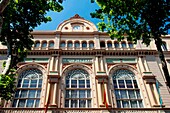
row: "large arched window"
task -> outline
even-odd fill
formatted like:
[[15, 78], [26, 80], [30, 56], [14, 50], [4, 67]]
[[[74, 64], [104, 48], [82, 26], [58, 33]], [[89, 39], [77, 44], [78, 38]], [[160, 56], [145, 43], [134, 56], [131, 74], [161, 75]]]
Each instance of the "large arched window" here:
[[30, 70], [26, 70], [20, 74], [17, 87], [17, 91], [16, 91], [13, 103], [13, 105], [11, 106], [16, 107], [39, 107], [40, 99], [41, 90], [43, 77], [41, 71], [37, 69], [28, 69]]
[[124, 69], [118, 69], [120, 70], [116, 70], [113, 74], [112, 76], [114, 87], [114, 92], [116, 99], [117, 107], [120, 108], [139, 108], [143, 107], [143, 104], [142, 99], [140, 94], [140, 90], [138, 86], [137, 81], [136, 81], [134, 73], [128, 70]]
[[77, 69], [69, 71], [67, 76], [66, 77], [66, 85], [65, 102], [65, 107], [74, 108], [87, 108], [91, 107], [91, 93], [90, 78], [89, 74], [84, 70], [80, 69]]

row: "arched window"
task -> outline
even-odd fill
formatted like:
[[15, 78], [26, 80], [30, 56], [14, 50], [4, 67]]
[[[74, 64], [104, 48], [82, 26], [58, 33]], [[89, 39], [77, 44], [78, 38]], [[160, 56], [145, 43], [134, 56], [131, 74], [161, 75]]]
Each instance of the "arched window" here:
[[119, 48], [119, 43], [118, 42], [114, 42], [114, 46], [115, 48]]
[[75, 48], [80, 48], [80, 43], [79, 42], [75, 42]]
[[47, 46], [47, 42], [43, 42], [42, 44], [42, 48], [46, 48]]
[[35, 42], [35, 48], [41, 47], [40, 46], [40, 42], [38, 41], [39, 42]]
[[105, 48], [105, 42], [103, 41], [100, 42], [100, 47], [103, 48]]
[[61, 42], [60, 45], [61, 48], [64, 48], [65, 46], [65, 42]]
[[66, 77], [66, 84], [65, 101], [65, 107], [72, 108], [87, 108], [91, 107], [91, 93], [90, 78], [89, 74], [84, 70], [80, 69], [77, 69], [69, 71], [67, 76]]
[[129, 42], [128, 44], [129, 48], [134, 48], [134, 46], [132, 42]]
[[136, 81], [134, 73], [128, 70], [124, 69], [118, 69], [120, 70], [116, 70], [113, 74], [112, 76], [114, 87], [114, 93], [116, 97], [117, 107], [120, 108], [139, 108], [143, 107], [143, 104], [142, 99], [140, 94], [140, 90], [138, 86], [137, 81]]
[[107, 42], [107, 46], [108, 48], [112, 48], [112, 43], [111, 42]]
[[73, 46], [72, 42], [70, 40], [68, 43], [68, 48], [72, 48]]
[[126, 42], [122, 42], [122, 44], [121, 42], [122, 48], [128, 48], [126, 46]]
[[87, 42], [83, 42], [82, 44], [82, 48], [87, 48]]
[[89, 42], [89, 48], [94, 48], [94, 42]]
[[26, 70], [20, 74], [17, 87], [17, 91], [16, 91], [13, 103], [13, 105], [11, 106], [16, 107], [39, 107], [40, 99], [41, 90], [43, 77], [41, 71], [37, 69], [28, 69], [30, 70]]
[[162, 46], [161, 44], [162, 48], [163, 51], [168, 51], [166, 42], [162, 42]]
[[50, 41], [52, 42], [49, 42], [49, 46], [50, 48], [54, 47], [54, 42]]

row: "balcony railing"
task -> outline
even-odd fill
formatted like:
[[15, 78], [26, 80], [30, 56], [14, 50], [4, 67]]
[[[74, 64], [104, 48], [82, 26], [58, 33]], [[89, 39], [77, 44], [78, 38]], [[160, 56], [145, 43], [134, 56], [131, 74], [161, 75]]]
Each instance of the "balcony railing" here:
[[[170, 108], [134, 108], [136, 109], [132, 108], [128, 109], [129, 108], [120, 108], [122, 109], [116, 108], [111, 108], [107, 109], [103, 108], [48, 108], [48, 109], [47, 113], [170, 113]], [[0, 113], [43, 113], [45, 112], [45, 108], [0, 108]]]

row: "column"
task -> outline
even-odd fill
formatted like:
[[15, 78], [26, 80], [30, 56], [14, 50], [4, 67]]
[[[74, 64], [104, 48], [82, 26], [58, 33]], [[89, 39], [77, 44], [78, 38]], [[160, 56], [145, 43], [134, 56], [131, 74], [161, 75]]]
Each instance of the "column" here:
[[97, 92], [98, 98], [98, 102], [99, 106], [103, 104], [101, 96], [102, 97], [101, 93], [102, 95], [101, 87], [101, 83], [98, 82], [97, 85], [97, 90], [98, 94]]
[[138, 61], [139, 66], [142, 73], [145, 72], [144, 66], [142, 62], [142, 58], [141, 57], [143, 56], [139, 56]]
[[103, 56], [101, 56], [99, 62], [100, 60], [100, 71], [104, 72], [105, 70], [103, 60]]
[[98, 56], [95, 56], [95, 63], [96, 73], [100, 70], [99, 67], [99, 63]]
[[59, 56], [56, 56], [55, 59], [55, 66], [54, 70], [58, 72], [58, 68], [59, 60]]
[[147, 57], [143, 57], [144, 64], [146, 71], [146, 72], [150, 72], [150, 70], [147, 63], [146, 58]]
[[50, 62], [50, 71], [53, 71], [53, 68], [54, 64], [53, 66], [54, 60], [54, 56], [52, 56]]

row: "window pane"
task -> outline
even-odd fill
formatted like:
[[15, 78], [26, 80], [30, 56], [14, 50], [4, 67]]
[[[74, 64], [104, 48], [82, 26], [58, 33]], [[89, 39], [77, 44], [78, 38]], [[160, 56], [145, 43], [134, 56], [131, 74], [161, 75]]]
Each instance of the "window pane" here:
[[115, 93], [116, 99], [120, 99], [120, 95], [118, 90], [115, 90]]
[[36, 88], [37, 86], [37, 80], [31, 80], [30, 88], [31, 87], [32, 88]]
[[122, 104], [124, 108], [128, 108], [129, 106], [129, 102], [124, 100], [123, 99]]
[[20, 90], [17, 90], [15, 94], [15, 97], [18, 98], [19, 98], [19, 94]]
[[21, 100], [20, 98], [18, 105], [18, 107], [25, 107], [25, 104], [26, 100], [24, 99]]
[[137, 101], [139, 102], [139, 107], [142, 108], [143, 108], [143, 105], [142, 100]]
[[27, 97], [31, 98], [35, 98], [35, 96], [36, 90], [29, 90], [29, 96]]
[[60, 47], [65, 47], [65, 42], [62, 42], [60, 45]]
[[71, 107], [75, 108], [76, 106], [77, 108], [77, 100], [71, 100]]
[[79, 88], [85, 88], [85, 80], [79, 80]]
[[29, 80], [28, 79], [24, 79], [22, 87], [25, 88], [27, 88], [29, 85]]
[[79, 100], [79, 107], [86, 107], [86, 100]]
[[122, 48], [126, 48], [126, 43], [122, 43]]
[[111, 43], [107, 43], [107, 47], [110, 48], [112, 48], [112, 44]]
[[135, 100], [131, 100], [130, 102], [131, 104], [132, 109], [133, 108], [137, 108], [137, 101]]
[[71, 80], [71, 88], [77, 88], [77, 80]]
[[71, 90], [71, 98], [77, 98], [77, 90]]
[[19, 79], [17, 87], [21, 87], [21, 83], [22, 81], [23, 80]]
[[136, 80], [133, 80], [134, 86], [135, 88], [139, 88], [138, 87]]
[[72, 43], [69, 42], [68, 45], [68, 47], [72, 47]]
[[77, 41], [75, 44], [76, 49], [77, 48], [81, 47], [80, 46], [80, 45]]
[[34, 103], [34, 100], [33, 99], [29, 99], [28, 98], [26, 107], [33, 107]]
[[132, 81], [130, 80], [126, 80], [125, 79], [127, 88], [133, 88], [132, 83]]
[[16, 107], [17, 103], [17, 99], [16, 98], [13, 102], [13, 103], [12, 107]]
[[119, 86], [119, 88], [125, 88], [124, 80], [118, 80]]
[[85, 91], [86, 90], [79, 90], [79, 98], [86, 98]]
[[90, 48], [94, 48], [94, 43], [90, 43], [89, 46]]
[[125, 90], [120, 90], [121, 97], [122, 99], [126, 99], [127, 98], [127, 94]]
[[35, 47], [39, 47], [40, 46], [40, 42], [36, 42]]
[[65, 107], [69, 107], [69, 100], [65, 100]]
[[141, 98], [140, 93], [139, 89], [138, 91], [137, 89], [136, 94], [138, 99], [140, 99]]
[[133, 44], [131, 43], [129, 43], [129, 48], [133, 48]]
[[82, 45], [83, 48], [87, 47], [87, 43], [84, 42]]
[[66, 88], [69, 88], [69, 80], [66, 80]]
[[116, 80], [113, 80], [114, 86], [114, 88], [118, 88], [117, 85]]
[[38, 98], [35, 103], [35, 107], [39, 107], [40, 100]]
[[45, 41], [42, 45], [43, 48], [47, 47], [47, 43]]
[[70, 98], [69, 94], [69, 90], [66, 90], [66, 98]]
[[87, 90], [87, 98], [90, 98], [91, 96], [91, 90]]
[[91, 100], [87, 100], [87, 105], [90, 109], [91, 105]]
[[22, 90], [21, 93], [21, 98], [27, 98], [27, 94], [28, 90]]
[[136, 99], [136, 97], [134, 91], [135, 90], [130, 90], [128, 91], [129, 95], [129, 98], [132, 99]]
[[90, 80], [86, 80], [87, 88], [90, 88]]
[[119, 44], [118, 43], [114, 43], [115, 48], [119, 48]]
[[54, 42], [50, 42], [49, 47], [54, 47]]
[[117, 107], [120, 108], [121, 108], [121, 105], [120, 100], [117, 100]]
[[38, 89], [39, 88], [43, 87], [42, 86], [42, 79], [39, 79]]
[[35, 98], [40, 98], [41, 90], [37, 90], [37, 97]]

